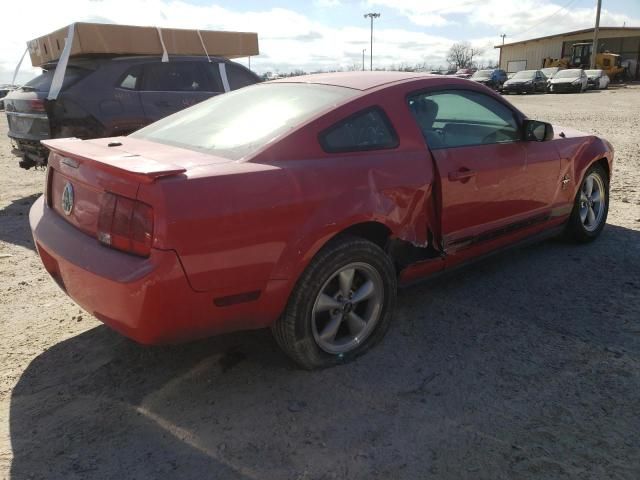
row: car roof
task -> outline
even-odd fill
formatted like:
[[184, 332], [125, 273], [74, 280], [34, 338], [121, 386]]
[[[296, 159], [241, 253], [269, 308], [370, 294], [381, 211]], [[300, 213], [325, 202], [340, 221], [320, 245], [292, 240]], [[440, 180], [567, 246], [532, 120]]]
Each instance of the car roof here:
[[364, 71], [357, 71], [355, 72], [340, 72], [313, 74], [304, 76], [291, 77], [274, 80], [271, 82], [278, 83], [303, 83], [327, 85], [344, 87], [363, 91], [375, 88], [392, 83], [400, 83], [418, 79], [431, 79], [442, 82], [442, 75], [435, 75], [426, 73], [418, 72]]

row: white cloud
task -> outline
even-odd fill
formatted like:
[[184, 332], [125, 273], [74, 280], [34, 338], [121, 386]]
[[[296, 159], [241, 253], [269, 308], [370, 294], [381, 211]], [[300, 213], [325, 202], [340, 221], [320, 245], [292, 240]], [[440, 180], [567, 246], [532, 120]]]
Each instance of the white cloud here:
[[333, 7], [340, 6], [341, 4], [341, 0], [314, 0], [314, 4], [319, 7]]

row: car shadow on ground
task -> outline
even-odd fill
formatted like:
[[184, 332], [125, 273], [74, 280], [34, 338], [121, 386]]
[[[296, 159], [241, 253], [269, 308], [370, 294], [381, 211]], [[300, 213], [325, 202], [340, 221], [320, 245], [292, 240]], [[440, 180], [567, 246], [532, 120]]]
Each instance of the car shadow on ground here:
[[38, 193], [27, 196], [13, 201], [5, 207], [0, 210], [0, 241], [13, 244], [35, 250], [35, 248], [31, 234], [28, 219], [29, 211], [32, 205], [42, 194]]
[[187, 478], [289, 479], [324, 478], [525, 478], [637, 478], [640, 471], [640, 402], [640, 232], [609, 225], [596, 243], [575, 246], [556, 240], [502, 254], [452, 275], [402, 291], [393, 327], [382, 343], [356, 362], [320, 372], [299, 371], [280, 353], [267, 331], [232, 334], [180, 346], [143, 348], [100, 326], [55, 345], [32, 361], [13, 390], [10, 411], [10, 431], [13, 453], [11, 478]]

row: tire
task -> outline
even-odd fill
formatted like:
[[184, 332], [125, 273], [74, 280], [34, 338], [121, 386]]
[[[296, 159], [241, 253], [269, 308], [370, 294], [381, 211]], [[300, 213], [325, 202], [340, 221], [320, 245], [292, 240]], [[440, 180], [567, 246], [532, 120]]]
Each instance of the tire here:
[[[566, 236], [571, 240], [582, 243], [589, 242], [597, 238], [605, 226], [608, 213], [609, 203], [609, 178], [604, 168], [599, 164], [594, 164], [587, 171], [581, 182], [575, 197], [573, 209], [565, 231]], [[586, 204], [586, 214], [584, 202], [593, 202], [596, 189], [600, 191], [600, 195], [604, 194], [604, 200], [598, 206], [591, 203]], [[594, 183], [591, 196], [585, 196], [588, 190], [587, 183], [591, 177]], [[589, 209], [593, 214], [593, 223], [589, 213]]]
[[[307, 369], [323, 368], [351, 361], [368, 350], [384, 336], [390, 324], [397, 296], [397, 278], [392, 260], [382, 249], [372, 242], [354, 236], [340, 236], [330, 242], [317, 254], [298, 280], [290, 297], [285, 311], [271, 328], [276, 341], [283, 351], [300, 366]], [[350, 292], [355, 296], [369, 282], [376, 293], [372, 293], [366, 300], [355, 302], [342, 298], [343, 286], [347, 285], [348, 279], [341, 283], [340, 270], [347, 274], [353, 270]], [[358, 319], [366, 320], [361, 331], [352, 334], [352, 314]], [[359, 320], [356, 326], [360, 327], [364, 323]], [[331, 335], [331, 331], [335, 331], [333, 341]], [[330, 328], [337, 323], [338, 328]]]

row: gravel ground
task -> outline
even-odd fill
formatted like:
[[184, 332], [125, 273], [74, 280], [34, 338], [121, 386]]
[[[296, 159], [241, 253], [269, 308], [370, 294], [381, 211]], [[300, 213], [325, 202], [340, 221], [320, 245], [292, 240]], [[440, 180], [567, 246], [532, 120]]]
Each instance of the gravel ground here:
[[296, 370], [264, 331], [229, 335], [176, 347], [142, 348], [112, 332], [67, 299], [41, 268], [27, 226], [27, 211], [42, 189], [43, 171], [22, 171], [9, 153], [4, 115], [0, 127], [0, 478], [97, 479], [147, 478], [290, 479], [418, 479], [640, 478], [640, 86], [576, 95], [509, 96], [528, 115], [605, 136], [617, 148], [609, 223], [598, 242], [581, 247], [556, 240], [505, 253], [458, 273], [401, 292], [393, 328], [382, 344], [353, 364], [313, 373]]

